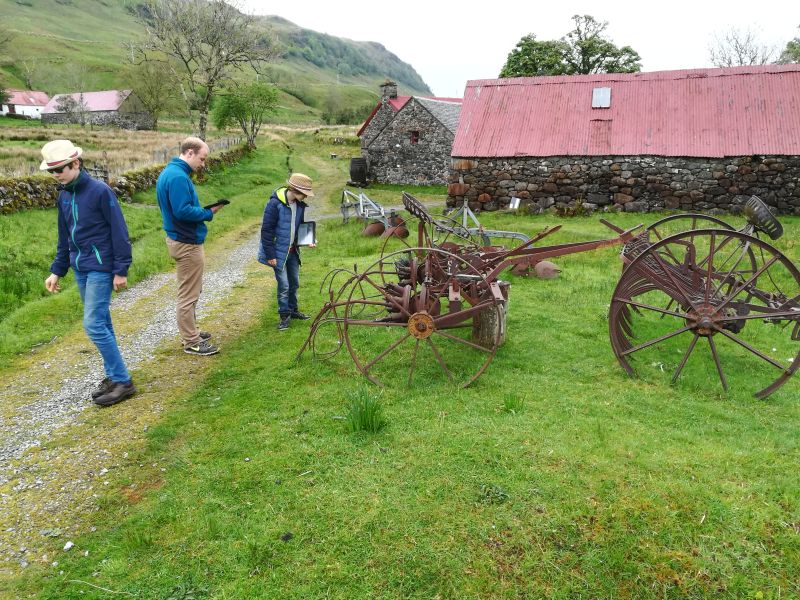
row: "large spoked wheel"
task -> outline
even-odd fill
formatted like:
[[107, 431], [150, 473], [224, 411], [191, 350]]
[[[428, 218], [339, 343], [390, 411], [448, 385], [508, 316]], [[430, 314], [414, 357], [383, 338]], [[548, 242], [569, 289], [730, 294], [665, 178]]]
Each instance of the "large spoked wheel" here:
[[688, 231], [665, 238], [642, 251], [624, 270], [612, 298], [609, 315], [611, 345], [619, 362], [629, 374], [658, 379], [669, 373], [673, 384], [680, 378], [703, 386], [718, 378], [723, 388], [754, 390], [755, 397], [764, 398], [782, 386], [800, 366], [800, 345], [797, 333], [800, 328], [800, 272], [790, 260], [768, 243], [742, 232], [707, 229]]
[[680, 213], [665, 217], [654, 222], [645, 229], [649, 234], [650, 242], [655, 243], [672, 235], [686, 231], [702, 229], [720, 229], [735, 230], [734, 227], [725, 221], [711, 215], [692, 213]]
[[[490, 364], [500, 344], [503, 303], [497, 296], [496, 286], [490, 285], [482, 274], [455, 254], [434, 248], [410, 248], [387, 254], [361, 274], [346, 305], [342, 322], [345, 342], [353, 360], [362, 374], [375, 384], [383, 386], [409, 386], [416, 382], [437, 382], [444, 380], [457, 387], [466, 387], [478, 378]], [[371, 287], [382, 295], [383, 317], [366, 319], [359, 316], [367, 312], [363, 306], [374, 295], [355, 292]], [[484, 327], [487, 322], [498, 326], [487, 336]]]

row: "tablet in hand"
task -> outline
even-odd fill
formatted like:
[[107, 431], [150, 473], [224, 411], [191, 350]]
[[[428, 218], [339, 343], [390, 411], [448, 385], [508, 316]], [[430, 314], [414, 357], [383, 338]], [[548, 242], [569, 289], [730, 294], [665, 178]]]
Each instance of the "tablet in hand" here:
[[208, 205], [204, 206], [205, 209], [210, 209], [216, 206], [224, 206], [230, 204], [230, 201], [226, 199], [220, 199], [215, 202]]

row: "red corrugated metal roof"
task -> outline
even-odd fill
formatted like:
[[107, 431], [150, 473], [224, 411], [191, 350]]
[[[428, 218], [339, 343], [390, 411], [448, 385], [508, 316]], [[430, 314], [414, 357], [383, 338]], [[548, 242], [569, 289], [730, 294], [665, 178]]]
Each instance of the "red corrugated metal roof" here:
[[[626, 74], [611, 74], [478, 80], [468, 81], [452, 153], [454, 157], [563, 156], [570, 155], [644, 155], [712, 157], [757, 154], [800, 155], [800, 65], [795, 64]], [[592, 92], [597, 87], [611, 88], [611, 108], [592, 108]]]
[[[82, 99], [86, 106], [88, 111], [110, 111], [117, 110], [122, 103], [131, 94], [131, 90], [107, 90], [109, 91], [87, 92], [82, 93]], [[42, 111], [44, 113], [54, 113], [58, 112], [57, 107], [60, 96], [71, 95], [76, 102], [81, 100], [81, 92], [69, 94], [60, 94], [53, 97]]]
[[49, 100], [49, 96], [44, 92], [39, 91], [19, 90], [10, 89], [6, 91], [9, 93], [9, 100], [4, 104], [19, 106], [45, 106]]
[[[411, 96], [398, 96], [389, 99], [389, 103], [395, 114], [411, 99]], [[357, 136], [360, 137], [365, 129], [369, 124], [382, 105], [380, 101], [372, 111], [363, 124], [357, 133]], [[434, 97], [421, 96], [421, 98], [444, 101], [461, 103], [464, 100], [461, 98], [456, 98]]]

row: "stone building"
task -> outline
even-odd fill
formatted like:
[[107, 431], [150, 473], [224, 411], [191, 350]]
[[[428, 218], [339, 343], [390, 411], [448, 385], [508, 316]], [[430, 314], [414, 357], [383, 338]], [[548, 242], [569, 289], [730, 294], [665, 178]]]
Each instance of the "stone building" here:
[[361, 141], [361, 154], [367, 161], [367, 180], [386, 183], [427, 185], [445, 183], [450, 165], [450, 155], [461, 108], [461, 98], [428, 98], [397, 95], [397, 85], [391, 81], [381, 85], [382, 98], [358, 133]]
[[130, 90], [109, 90], [96, 92], [81, 92], [69, 94], [61, 94], [54, 96], [42, 110], [42, 122], [48, 124], [75, 123], [114, 126], [125, 129], [154, 129], [155, 121], [152, 115], [144, 106], [137, 96]]
[[474, 209], [494, 210], [508, 205], [512, 198], [519, 198], [521, 205], [536, 213], [551, 206], [570, 207], [581, 203], [584, 208], [641, 212], [669, 209], [735, 213], [752, 194], [760, 197], [778, 213], [800, 214], [800, 65], [759, 66], [639, 73], [478, 80], [468, 82], [452, 154], [448, 202], [454, 206], [466, 198]]

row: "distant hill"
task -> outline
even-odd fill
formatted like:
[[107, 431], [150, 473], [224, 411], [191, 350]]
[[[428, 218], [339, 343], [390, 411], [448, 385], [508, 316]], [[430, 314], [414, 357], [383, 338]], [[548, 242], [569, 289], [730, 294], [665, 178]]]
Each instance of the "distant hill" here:
[[[28, 82], [33, 88], [55, 93], [84, 89], [88, 91], [130, 87], [120, 67], [125, 61], [126, 51], [123, 43], [140, 39], [144, 30], [134, 17], [137, 0], [0, 0], [0, 27], [12, 32], [14, 37], [5, 55], [0, 56], [0, 79], [5, 87], [24, 88]], [[282, 50], [283, 57], [268, 66], [264, 75], [284, 92], [281, 102], [287, 120], [305, 120], [317, 118], [333, 106], [350, 106], [362, 110], [378, 101], [378, 85], [387, 78], [398, 82], [400, 94], [432, 95], [431, 91], [412, 66], [402, 61], [378, 42], [348, 40], [304, 29], [278, 16], [257, 17], [257, 25], [277, 41]]]

